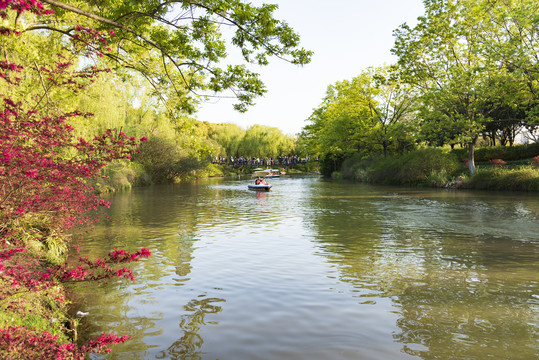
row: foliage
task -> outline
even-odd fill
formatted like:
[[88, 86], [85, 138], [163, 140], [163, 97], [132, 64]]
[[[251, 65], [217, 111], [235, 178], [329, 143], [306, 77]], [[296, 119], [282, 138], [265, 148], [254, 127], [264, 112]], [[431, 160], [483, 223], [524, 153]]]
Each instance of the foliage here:
[[94, 190], [97, 194], [126, 190], [128, 190], [135, 186], [146, 186], [151, 184], [151, 178], [144, 168], [142, 164], [132, 161], [115, 161], [102, 168], [101, 172], [102, 176], [101, 178], [90, 181]]
[[[524, 144], [509, 146], [486, 147], [480, 148], [475, 151], [475, 159], [479, 162], [487, 162], [493, 159], [499, 158], [510, 161], [526, 159], [530, 159], [539, 154], [539, 143], [534, 143], [530, 144]], [[462, 160], [467, 157], [466, 150], [460, 149], [455, 149], [451, 151], [458, 156]]]
[[493, 168], [494, 167], [499, 167], [507, 164], [506, 162], [501, 159], [491, 159], [493, 160], [489, 160], [489, 161]]
[[196, 169], [200, 168], [200, 161], [190, 156], [187, 150], [183, 148], [173, 139], [158, 137], [154, 137], [149, 140], [140, 146], [140, 153], [135, 156], [134, 160], [142, 165], [150, 177], [152, 182], [157, 183], [174, 182], [186, 176]]
[[426, 148], [410, 152], [398, 157], [377, 158], [373, 158], [362, 160], [349, 160], [343, 164], [343, 174], [347, 177], [352, 177], [356, 180], [360, 181], [384, 184], [417, 185], [425, 185], [429, 186], [440, 183], [442, 179], [449, 179], [455, 176], [462, 167], [457, 157], [445, 151], [438, 149]]
[[[113, 64], [117, 72], [124, 70], [135, 71], [141, 74], [153, 88], [153, 93], [170, 106], [174, 117], [176, 111], [193, 112], [200, 96], [212, 96], [216, 93], [231, 92], [239, 101], [234, 107], [243, 112], [252, 103], [255, 97], [264, 93], [265, 89], [260, 79], [244, 65], [223, 65], [222, 59], [226, 58], [228, 46], [238, 48], [245, 61], [261, 66], [267, 65], [270, 57], [284, 59], [294, 64], [304, 65], [310, 61], [311, 52], [299, 47], [299, 37], [286, 22], [277, 20], [273, 16], [276, 5], [254, 6], [241, 0], [207, 0], [200, 2], [182, 1], [148, 1], [130, 2], [111, 0], [102, 1], [58, 0], [43, 0], [55, 13], [55, 22], [39, 13], [30, 21], [18, 21], [21, 32], [34, 31], [44, 35], [56, 33], [68, 38], [81, 36], [76, 29], [95, 29], [98, 33], [115, 35], [102, 40], [107, 47], [101, 60]], [[228, 34], [232, 37], [227, 45]], [[228, 29], [224, 35], [221, 28]]]
[[539, 191], [539, 169], [533, 168], [529, 166], [526, 166], [519, 169], [495, 168], [480, 168], [469, 180], [469, 185], [475, 189], [492, 190], [534, 191]]
[[499, 125], [502, 134], [514, 136], [513, 125], [522, 123], [524, 114], [537, 107], [537, 63], [534, 50], [537, 46], [538, 19], [535, 15], [539, 9], [537, 2], [532, 0], [513, 2], [482, 0], [425, 0], [426, 12], [413, 29], [405, 24], [395, 31], [396, 41], [392, 52], [399, 57], [399, 65], [403, 79], [417, 88], [422, 93], [421, 126], [423, 138], [435, 145], [462, 143], [470, 147], [468, 158], [471, 173], [475, 172], [474, 155], [474, 146], [478, 136], [490, 126], [490, 131], [496, 132]]
[[411, 147], [413, 141], [411, 135], [413, 130], [412, 115], [414, 111], [415, 98], [411, 91], [403, 84], [399, 84], [390, 68], [379, 68], [366, 71], [350, 81], [342, 81], [328, 87], [327, 93], [321, 106], [314, 110], [309, 119], [311, 123], [305, 127], [300, 137], [300, 142], [309, 146], [312, 151], [322, 156], [321, 163], [322, 173], [327, 175], [339, 168], [342, 160], [357, 153], [367, 157], [380, 151], [385, 155], [397, 153]]
[[129, 336], [119, 337], [113, 334], [102, 334], [98, 338], [81, 347], [73, 343], [65, 342], [58, 342], [59, 335], [53, 335], [45, 331], [40, 332], [23, 327], [10, 327], [5, 329], [0, 329], [0, 353], [5, 359], [16, 360], [33, 360], [48, 359], [65, 360], [70, 359], [79, 360], [83, 360], [88, 353], [97, 353], [105, 351], [110, 351], [107, 347], [113, 344], [123, 343], [130, 338]]
[[211, 140], [215, 141], [218, 145], [212, 155], [224, 157], [259, 157], [266, 158], [292, 154], [295, 152], [296, 142], [293, 137], [283, 134], [278, 128], [261, 125], [252, 125], [245, 130], [234, 124], [216, 124], [210, 137]]
[[[0, 351], [3, 358], [83, 358], [86, 353], [104, 350], [108, 345], [126, 340], [112, 336], [103, 336], [85, 345], [78, 346], [48, 332], [39, 332], [26, 326], [36, 322], [27, 314], [21, 298], [41, 304], [49, 303], [49, 308], [65, 301], [62, 294], [55, 290], [63, 281], [108, 278], [115, 276], [133, 278], [131, 269], [114, 269], [111, 265], [137, 260], [142, 256], [148, 257], [149, 252], [143, 248], [139, 253], [129, 254], [121, 250], [114, 250], [107, 259], [94, 262], [84, 259], [81, 265], [72, 270], [64, 261], [70, 232], [77, 226], [92, 223], [89, 212], [109, 204], [94, 194], [88, 180], [99, 176], [104, 164], [116, 159], [130, 159], [138, 142], [121, 131], [109, 130], [91, 140], [75, 137], [68, 118], [92, 116], [79, 110], [64, 110], [58, 99], [84, 90], [103, 70], [93, 66], [76, 66], [76, 59], [83, 55], [89, 57], [101, 54], [101, 48], [106, 42], [101, 33], [91, 29], [76, 28], [70, 51], [55, 48], [48, 61], [30, 67], [3, 59], [0, 63], [0, 78], [9, 91], [1, 97], [0, 122], [3, 131], [0, 137], [0, 280], [1, 286], [0, 305], [3, 311], [16, 314], [23, 326], [15, 326], [7, 322], [0, 325]], [[44, 9], [39, 1], [18, 0], [0, 2], [0, 14], [3, 19], [19, 19], [22, 13], [32, 16], [51, 16], [50, 11]], [[18, 47], [21, 34], [16, 20], [13, 27], [2, 27], [0, 34], [6, 48]], [[27, 93], [26, 83], [29, 79], [38, 80], [40, 85], [31, 88], [32, 92]], [[84, 265], [101, 273], [85, 270]]]

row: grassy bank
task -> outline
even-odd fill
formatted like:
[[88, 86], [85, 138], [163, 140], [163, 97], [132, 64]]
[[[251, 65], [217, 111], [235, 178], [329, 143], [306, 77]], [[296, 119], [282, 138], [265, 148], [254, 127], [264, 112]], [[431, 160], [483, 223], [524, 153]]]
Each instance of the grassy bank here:
[[[462, 155], [458, 152], [440, 149], [427, 148], [411, 152], [398, 157], [382, 157], [366, 159], [350, 158], [344, 161], [340, 172], [333, 172], [332, 177], [338, 179], [351, 179], [356, 181], [375, 184], [402, 185], [409, 186], [481, 189], [488, 190], [527, 191], [539, 191], [539, 167], [534, 167], [534, 161], [533, 157], [522, 159], [514, 155], [515, 160], [504, 161], [504, 165], [489, 162], [488, 156], [481, 157], [482, 162], [477, 162], [477, 172], [471, 176], [462, 160]], [[500, 156], [500, 151], [491, 151], [491, 156]], [[516, 153], [516, 149], [511, 151]]]

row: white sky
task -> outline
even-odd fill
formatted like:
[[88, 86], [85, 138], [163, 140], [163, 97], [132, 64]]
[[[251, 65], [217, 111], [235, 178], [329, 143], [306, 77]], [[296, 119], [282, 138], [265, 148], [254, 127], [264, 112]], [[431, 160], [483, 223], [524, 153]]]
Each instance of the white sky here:
[[423, 0], [250, 0], [254, 5], [265, 3], [276, 3], [280, 7], [275, 13], [276, 18], [287, 22], [301, 36], [301, 46], [314, 52], [311, 62], [302, 68], [278, 59], [273, 59], [267, 67], [251, 69], [259, 73], [268, 90], [264, 97], [256, 99], [256, 104], [243, 114], [237, 112], [231, 107], [235, 100], [229, 99], [212, 100], [203, 104], [196, 116], [198, 120], [216, 123], [233, 123], [245, 128], [255, 124], [259, 124], [276, 127], [287, 134], [293, 135], [300, 132], [314, 108], [320, 105], [328, 86], [337, 82], [355, 77], [368, 67], [394, 63], [397, 59], [389, 53], [394, 43], [392, 31], [405, 22], [414, 26], [418, 17], [424, 14]]

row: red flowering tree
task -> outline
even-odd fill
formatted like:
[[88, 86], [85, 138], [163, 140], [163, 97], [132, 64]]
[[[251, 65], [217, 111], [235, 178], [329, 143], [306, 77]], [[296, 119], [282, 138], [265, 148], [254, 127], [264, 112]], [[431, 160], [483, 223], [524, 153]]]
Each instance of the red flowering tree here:
[[[89, 214], [100, 207], [108, 207], [109, 203], [99, 198], [92, 190], [90, 179], [100, 176], [100, 169], [114, 159], [130, 158], [137, 145], [136, 139], [116, 130], [108, 130], [103, 135], [90, 140], [74, 137], [70, 119], [81, 116], [88, 117], [93, 115], [74, 110], [62, 109], [54, 95], [79, 92], [84, 90], [102, 70], [95, 66], [81, 67], [77, 65], [79, 57], [100, 57], [106, 49], [106, 36], [113, 36], [78, 26], [60, 53], [54, 55], [48, 63], [39, 66], [35, 60], [32, 65], [11, 62], [8, 55], [0, 61], [0, 80], [7, 91], [0, 96], [0, 214], [0, 311], [24, 312], [25, 306], [20, 294], [31, 293], [62, 303], [64, 298], [57, 284], [68, 281], [96, 280], [113, 277], [135, 279], [129, 268], [116, 268], [117, 264], [136, 261], [151, 254], [145, 248], [133, 254], [120, 250], [114, 250], [104, 259], [91, 260], [87, 257], [81, 258], [77, 268], [69, 268], [65, 261], [70, 233], [75, 227], [93, 222]], [[86, 345], [78, 346], [46, 331], [0, 323], [0, 357], [8, 359], [83, 359], [86, 353], [103, 351], [111, 344], [125, 341], [127, 337], [104, 335]], [[0, 0], [0, 17], [4, 20], [11, 16], [17, 19], [23, 12], [39, 16], [53, 15], [50, 10], [45, 10], [39, 0]], [[0, 36], [5, 43], [20, 36], [17, 27], [0, 26]], [[30, 93], [23, 85], [25, 79], [39, 79], [39, 86], [33, 86]]]
[[492, 166], [492, 167], [497, 168], [507, 164], [504, 160], [500, 159], [491, 159], [489, 161]]

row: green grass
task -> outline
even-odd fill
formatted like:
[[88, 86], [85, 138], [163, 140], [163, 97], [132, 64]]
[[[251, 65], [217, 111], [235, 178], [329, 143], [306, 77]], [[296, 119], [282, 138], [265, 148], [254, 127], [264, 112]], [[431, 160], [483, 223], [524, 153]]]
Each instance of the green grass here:
[[[59, 342], [66, 342], [70, 341], [66, 327], [69, 320], [67, 316], [67, 303], [59, 301], [59, 296], [63, 296], [61, 287], [57, 286], [43, 291], [23, 291], [7, 296], [1, 296], [0, 307], [0, 328], [15, 327], [20, 326], [40, 332], [46, 331], [53, 335], [59, 335]], [[0, 285], [3, 291], [10, 288], [10, 284], [0, 277]]]

